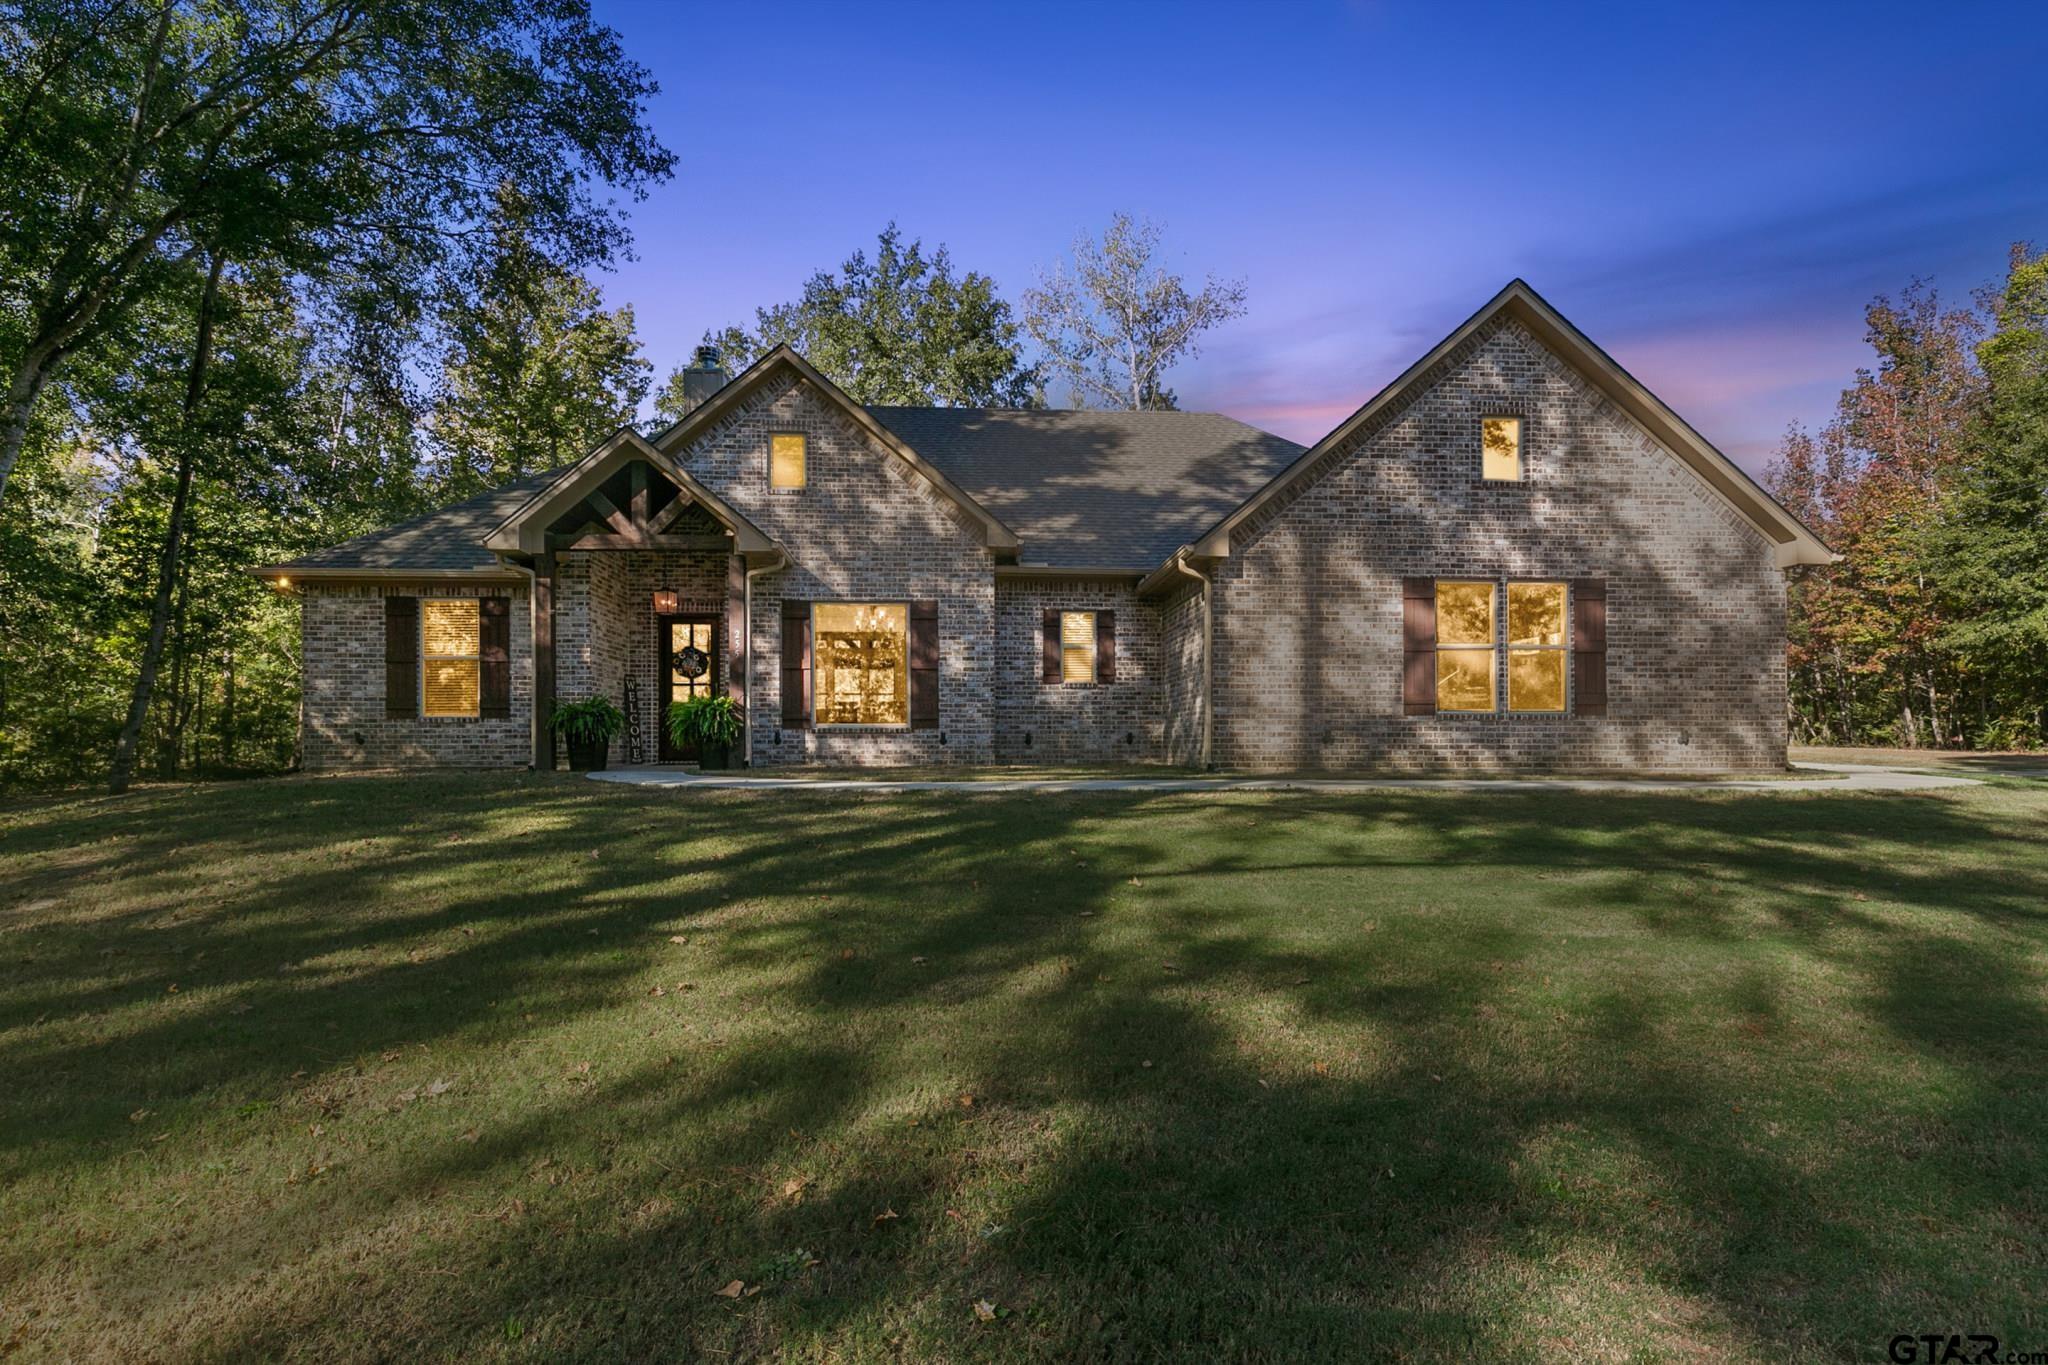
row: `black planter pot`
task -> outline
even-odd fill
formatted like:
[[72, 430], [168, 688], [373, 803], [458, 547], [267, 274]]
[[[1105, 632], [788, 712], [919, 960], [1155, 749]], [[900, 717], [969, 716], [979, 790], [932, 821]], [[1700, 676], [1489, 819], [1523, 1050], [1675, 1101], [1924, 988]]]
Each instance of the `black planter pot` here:
[[579, 739], [571, 737], [567, 742], [569, 766], [572, 771], [604, 771], [607, 767], [609, 743], [607, 739]]
[[711, 743], [702, 743], [699, 750], [699, 766], [701, 770], [725, 770], [733, 767], [731, 746]]

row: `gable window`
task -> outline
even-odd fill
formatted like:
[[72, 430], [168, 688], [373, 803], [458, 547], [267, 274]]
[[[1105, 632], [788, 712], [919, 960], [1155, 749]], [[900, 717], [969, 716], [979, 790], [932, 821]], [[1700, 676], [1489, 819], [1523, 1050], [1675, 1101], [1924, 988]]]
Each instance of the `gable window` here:
[[1484, 480], [1510, 482], [1520, 481], [1522, 464], [1522, 419], [1510, 416], [1483, 417], [1481, 424], [1482, 474]]
[[1492, 712], [1496, 710], [1496, 584], [1482, 581], [1439, 581], [1436, 585], [1436, 708], [1443, 712]]
[[1061, 681], [1068, 683], [1096, 683], [1097, 647], [1096, 614], [1092, 612], [1068, 611], [1061, 613], [1060, 628], [1061, 656]]
[[803, 433], [771, 433], [769, 467], [770, 487], [777, 489], [802, 489], [806, 482], [806, 438]]
[[1507, 585], [1507, 652], [1508, 708], [1511, 712], [1562, 713], [1566, 708], [1566, 585], [1561, 582], [1512, 582]]
[[909, 724], [909, 611], [906, 603], [836, 604], [818, 603], [813, 608], [814, 669], [816, 677], [815, 717], [817, 726], [901, 726]]
[[428, 717], [474, 717], [479, 715], [480, 647], [479, 603], [474, 599], [429, 599], [421, 603], [421, 714]]

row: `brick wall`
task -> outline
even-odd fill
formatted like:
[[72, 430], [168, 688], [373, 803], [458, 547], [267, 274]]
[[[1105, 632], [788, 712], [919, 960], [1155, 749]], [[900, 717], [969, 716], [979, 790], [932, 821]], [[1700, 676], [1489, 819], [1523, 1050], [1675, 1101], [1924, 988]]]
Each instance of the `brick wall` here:
[[[679, 613], [716, 616], [723, 638], [728, 555], [719, 551], [657, 551], [571, 551], [558, 555], [556, 609], [557, 701], [566, 703], [601, 694], [623, 707], [623, 682], [629, 677], [639, 684], [642, 761], [657, 761], [662, 699], [658, 630], [652, 595], [658, 588], [677, 592]], [[630, 761], [624, 735], [611, 749], [614, 762]], [[726, 661], [715, 663], [722, 684]]]
[[[951, 502], [890, 451], [874, 442], [832, 403], [793, 376], [763, 386], [676, 456], [709, 489], [733, 504], [791, 555], [790, 567], [755, 576], [752, 601], [753, 665], [752, 671], [753, 761], [758, 765], [815, 762], [860, 766], [989, 761], [992, 755], [995, 591], [991, 555]], [[780, 673], [781, 605], [785, 597], [810, 601], [937, 601], [940, 613], [940, 722], [938, 730], [781, 730]], [[768, 436], [798, 430], [807, 436], [806, 487], [770, 490], [767, 479]]]
[[[1163, 758], [1166, 723], [1161, 677], [1159, 614], [1155, 603], [1138, 600], [1130, 585], [1100, 581], [1004, 578], [996, 583], [995, 758], [1003, 762], [1157, 762]], [[1046, 610], [1113, 611], [1117, 675], [1113, 683], [1069, 684], [1043, 682], [1043, 614]]]
[[1164, 730], [1161, 754], [1167, 762], [1189, 767], [1201, 763], [1203, 725], [1204, 651], [1202, 588], [1193, 582], [1163, 597], [1157, 606], [1161, 644], [1161, 706]]
[[[1297, 494], [1264, 514], [1216, 569], [1215, 760], [1226, 767], [1725, 770], [1782, 767], [1787, 739], [1783, 577], [1764, 538], [1683, 465], [1514, 321], [1502, 318], [1447, 357], [1407, 401], [1334, 453]], [[1402, 714], [1402, 577], [1604, 578], [1608, 600], [1607, 717], [1408, 717]], [[1509, 485], [1480, 481], [1479, 419], [1495, 414], [1523, 415], [1525, 481]]]
[[[345, 587], [310, 584], [301, 589], [303, 688], [301, 720], [301, 763], [308, 770], [395, 766], [524, 767], [531, 759], [532, 678], [531, 621], [525, 587], [433, 584]], [[472, 597], [507, 594], [513, 598], [510, 626], [511, 702], [508, 718], [388, 718], [385, 714], [385, 627], [383, 598], [390, 595]]]

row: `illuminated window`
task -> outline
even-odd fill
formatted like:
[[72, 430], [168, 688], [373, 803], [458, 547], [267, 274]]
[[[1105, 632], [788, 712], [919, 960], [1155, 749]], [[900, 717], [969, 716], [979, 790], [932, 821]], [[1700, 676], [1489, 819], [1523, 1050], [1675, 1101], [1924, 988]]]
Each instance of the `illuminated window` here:
[[1487, 417], [1482, 420], [1482, 473], [1484, 479], [1494, 481], [1519, 481], [1521, 474], [1522, 421], [1516, 417]]
[[1541, 712], [1562, 713], [1566, 707], [1566, 584], [1556, 583], [1510, 583], [1507, 587], [1507, 651], [1508, 709], [1512, 712]]
[[1437, 710], [1455, 712], [1491, 712], [1496, 710], [1496, 588], [1492, 582], [1441, 581], [1436, 584], [1436, 618]]
[[428, 599], [422, 602], [421, 621], [422, 645], [422, 714], [429, 717], [473, 717], [479, 715], [479, 607], [475, 599]]
[[1060, 625], [1062, 681], [1068, 683], [1092, 683], [1096, 681], [1097, 641], [1095, 612], [1062, 612]]
[[820, 604], [814, 607], [815, 722], [820, 726], [857, 725], [904, 725], [908, 723], [909, 658], [907, 604]]
[[775, 433], [770, 436], [770, 488], [792, 489], [805, 487], [806, 478], [806, 437], [800, 433]]

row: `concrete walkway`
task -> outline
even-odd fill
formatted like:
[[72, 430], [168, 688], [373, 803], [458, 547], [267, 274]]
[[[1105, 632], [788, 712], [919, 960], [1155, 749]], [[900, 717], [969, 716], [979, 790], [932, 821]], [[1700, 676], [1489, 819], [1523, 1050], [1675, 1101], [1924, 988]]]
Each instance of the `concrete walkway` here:
[[728, 773], [703, 774], [679, 767], [626, 768], [587, 774], [594, 780], [655, 787], [739, 790], [996, 793], [1276, 791], [1363, 792], [1388, 788], [1692, 792], [1739, 791], [1792, 794], [1822, 791], [1912, 791], [1980, 785], [1971, 779], [1863, 765], [1796, 763], [1795, 770], [1833, 775], [1811, 778], [1700, 780], [1641, 778], [1381, 778], [1205, 777], [1031, 778], [975, 780], [886, 780], [789, 778]]

